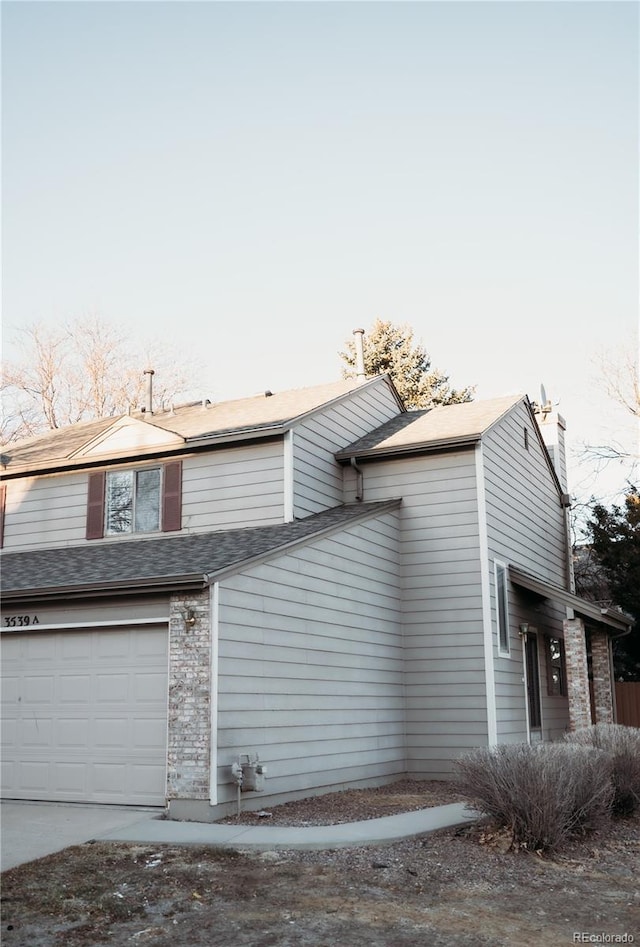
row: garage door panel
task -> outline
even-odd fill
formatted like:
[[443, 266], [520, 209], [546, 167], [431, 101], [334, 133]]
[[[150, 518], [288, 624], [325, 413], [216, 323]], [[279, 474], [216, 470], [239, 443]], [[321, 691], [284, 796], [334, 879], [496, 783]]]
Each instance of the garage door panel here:
[[57, 720], [57, 742], [59, 747], [63, 748], [78, 747], [82, 748], [87, 746], [89, 742], [89, 722], [85, 719], [63, 718]]
[[58, 681], [59, 700], [61, 704], [69, 704], [78, 703], [85, 704], [90, 700], [91, 694], [91, 678], [89, 674], [61, 674]]
[[56, 642], [54, 636], [44, 634], [43, 636], [25, 635], [24, 638], [27, 660], [34, 662], [40, 661], [45, 662], [54, 660], [56, 652]]
[[128, 718], [109, 718], [97, 718], [94, 723], [94, 745], [102, 747], [116, 747], [124, 749], [128, 746]]
[[85, 660], [91, 658], [91, 642], [90, 635], [85, 633], [73, 632], [62, 636], [59, 640], [59, 648], [62, 659], [73, 661]]
[[165, 746], [167, 737], [166, 726], [163, 722], [153, 719], [144, 720], [139, 718], [134, 722], [133, 731], [133, 742], [135, 747], [141, 750], [145, 748], [157, 748]]
[[134, 657], [139, 658], [156, 657], [161, 658], [166, 654], [166, 650], [162, 646], [157, 637], [153, 632], [145, 629], [140, 631], [134, 642]]
[[54, 790], [58, 795], [74, 796], [87, 794], [87, 764], [81, 762], [69, 763], [62, 763], [52, 764], [51, 769], [51, 779]]
[[27, 676], [24, 680], [24, 695], [22, 698], [23, 705], [38, 705], [51, 704], [54, 698], [55, 684], [54, 678], [51, 674]]
[[48, 790], [50, 762], [42, 761], [30, 760], [32, 761], [21, 761], [16, 767], [19, 778], [26, 791], [31, 791], [44, 792]]
[[100, 674], [96, 676], [97, 690], [97, 698], [98, 702], [120, 701], [126, 700], [129, 695], [129, 678], [127, 675], [115, 673], [110, 673], [106, 674]]
[[136, 701], [143, 702], [166, 701], [166, 676], [158, 673], [143, 674], [136, 675], [134, 683], [134, 691]]
[[47, 747], [51, 746], [53, 742], [54, 722], [52, 718], [38, 717], [37, 719], [25, 720], [22, 723], [22, 742], [25, 747]]
[[42, 799], [146, 805], [163, 805], [165, 800], [167, 722], [167, 660], [168, 635], [166, 627], [89, 632], [21, 633], [3, 637], [3, 720], [2, 793], [7, 798]]

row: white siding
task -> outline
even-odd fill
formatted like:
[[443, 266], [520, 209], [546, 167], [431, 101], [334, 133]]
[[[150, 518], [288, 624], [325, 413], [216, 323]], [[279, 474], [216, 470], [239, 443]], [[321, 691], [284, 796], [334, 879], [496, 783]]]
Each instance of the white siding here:
[[385, 381], [381, 378], [377, 384], [370, 384], [354, 390], [337, 404], [330, 406], [302, 421], [294, 430], [294, 513], [296, 517], [303, 517], [337, 505], [342, 502], [343, 482], [342, 470], [335, 460], [335, 452], [353, 442], [397, 415], [400, 410], [397, 402]]
[[[542, 650], [544, 633], [562, 637], [562, 613], [547, 604], [541, 612], [535, 602], [520, 594], [515, 587], [509, 586], [510, 657], [498, 655], [496, 627], [494, 563], [496, 559], [519, 567], [553, 584], [564, 586], [566, 578], [565, 552], [566, 548], [565, 519], [557, 487], [550, 472], [528, 411], [522, 402], [484, 437], [483, 444], [487, 510], [487, 524], [492, 616], [498, 733], [498, 742], [515, 742], [527, 739], [522, 642], [519, 637], [519, 624], [526, 621], [538, 628]], [[543, 700], [543, 730], [555, 734], [564, 727], [562, 717], [567, 703], [553, 698], [550, 704], [546, 701], [546, 671], [541, 656], [541, 692]], [[545, 715], [549, 720], [549, 727], [545, 727]]]
[[[404, 629], [408, 772], [426, 778], [450, 778], [453, 760], [468, 748], [487, 744], [487, 716], [483, 648], [482, 596], [479, 548], [478, 507], [474, 451], [454, 451], [437, 455], [363, 463], [365, 501], [400, 496], [402, 601], [401, 614]], [[346, 497], [352, 500], [354, 476], [349, 470], [345, 471]]]
[[[186, 457], [183, 461], [183, 532], [195, 532], [274, 524], [284, 521], [284, 502], [283, 444], [279, 440], [259, 444], [229, 448]], [[88, 471], [78, 472], [8, 481], [5, 526], [5, 550], [12, 551], [85, 544]], [[123, 537], [111, 537], [105, 541], [121, 542]], [[135, 465], [123, 465], [127, 470]]]
[[5, 551], [14, 551], [76, 544], [85, 540], [88, 474], [83, 472], [28, 478], [7, 481], [7, 488], [4, 545]]
[[284, 476], [283, 443], [278, 441], [225, 449], [186, 458], [183, 464], [183, 503], [182, 512], [183, 532], [197, 532], [283, 523], [284, 514]]
[[229, 803], [236, 799], [229, 768], [239, 754], [257, 753], [268, 766], [267, 796], [313, 792], [325, 787], [400, 774], [405, 771], [402, 639], [398, 623], [399, 595], [397, 513], [386, 513], [219, 582], [218, 802]]

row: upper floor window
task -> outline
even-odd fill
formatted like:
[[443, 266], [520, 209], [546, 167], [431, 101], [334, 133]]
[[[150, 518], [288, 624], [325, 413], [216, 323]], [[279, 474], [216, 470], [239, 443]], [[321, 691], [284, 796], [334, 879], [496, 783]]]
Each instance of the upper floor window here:
[[505, 564], [495, 561], [495, 570], [496, 606], [498, 641], [498, 649], [499, 653], [508, 656], [510, 652], [509, 629], [509, 619], [507, 589], [507, 568]]
[[146, 533], [157, 531], [181, 530], [182, 474], [182, 465], [180, 461], [134, 470], [99, 471], [89, 474], [86, 539], [96, 539], [111, 535]]
[[160, 530], [161, 480], [161, 468], [148, 468], [136, 471], [113, 471], [107, 473], [106, 486], [105, 519], [105, 531], [107, 535], [136, 532], [151, 532]]

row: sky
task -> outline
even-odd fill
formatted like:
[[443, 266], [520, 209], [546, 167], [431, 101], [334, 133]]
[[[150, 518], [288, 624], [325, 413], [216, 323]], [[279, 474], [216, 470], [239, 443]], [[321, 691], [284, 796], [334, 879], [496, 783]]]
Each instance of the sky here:
[[605, 395], [597, 362], [622, 347], [638, 352], [638, 5], [630, 2], [356, 2], [2, 2], [2, 301], [4, 351], [11, 358], [15, 330], [35, 322], [58, 323], [94, 312], [126, 330], [137, 345], [157, 339], [194, 367], [192, 396], [216, 400], [331, 381], [341, 376], [339, 353], [354, 327], [368, 328], [377, 317], [409, 325], [454, 386], [476, 385], [479, 399], [520, 391], [537, 400], [541, 383], [568, 423], [573, 493], [613, 498], [629, 476], [629, 466], [614, 462], [601, 471], [577, 458], [583, 443], [617, 443], [638, 451], [638, 427]]

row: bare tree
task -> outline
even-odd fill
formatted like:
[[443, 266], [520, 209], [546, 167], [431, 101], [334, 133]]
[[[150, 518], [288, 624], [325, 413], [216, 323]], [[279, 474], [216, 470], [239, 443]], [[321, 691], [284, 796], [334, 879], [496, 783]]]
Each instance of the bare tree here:
[[639, 364], [640, 354], [637, 340], [629, 342], [615, 351], [604, 353], [600, 358], [600, 369], [605, 391], [610, 398], [615, 401], [636, 418], [640, 418], [640, 385]]
[[52, 328], [39, 322], [18, 332], [17, 343], [20, 355], [14, 360], [3, 364], [2, 392], [3, 404], [2, 443], [7, 443], [84, 420], [118, 415], [140, 404], [143, 394], [143, 369], [153, 367], [160, 384], [156, 386], [156, 401], [178, 398], [186, 389], [189, 382], [185, 359], [180, 360], [156, 344], [143, 353], [138, 352], [122, 330], [97, 315], [90, 315]]

